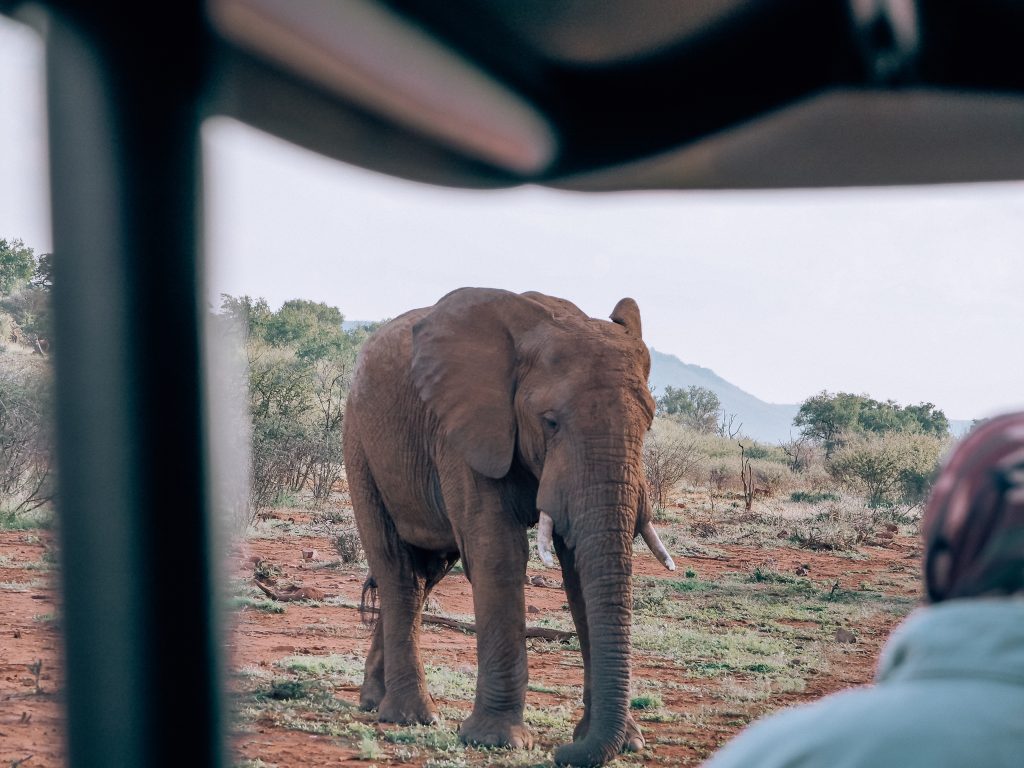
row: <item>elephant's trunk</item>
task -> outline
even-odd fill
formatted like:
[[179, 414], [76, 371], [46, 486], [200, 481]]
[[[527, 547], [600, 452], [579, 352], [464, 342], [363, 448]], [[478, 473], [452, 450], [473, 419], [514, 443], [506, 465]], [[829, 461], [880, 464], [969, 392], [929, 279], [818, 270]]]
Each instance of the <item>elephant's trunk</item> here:
[[630, 630], [632, 611], [631, 557], [632, 547], [632, 529], [623, 529], [622, 523], [631, 520], [629, 510], [619, 509], [614, 512], [615, 523], [595, 527], [575, 541], [575, 562], [581, 584], [589, 629], [591, 690], [589, 727], [584, 739], [556, 749], [555, 762], [560, 765], [596, 766], [612, 760], [618, 753], [625, 740], [630, 686]]

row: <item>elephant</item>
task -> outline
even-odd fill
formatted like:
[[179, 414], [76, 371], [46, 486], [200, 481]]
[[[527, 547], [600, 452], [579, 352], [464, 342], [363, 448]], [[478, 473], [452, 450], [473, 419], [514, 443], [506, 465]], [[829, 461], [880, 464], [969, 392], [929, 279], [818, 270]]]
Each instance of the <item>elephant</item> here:
[[343, 451], [353, 508], [380, 606], [366, 659], [359, 704], [385, 722], [430, 723], [439, 719], [427, 687], [418, 644], [420, 613], [430, 591], [461, 557], [472, 588], [477, 631], [478, 673], [473, 711], [459, 729], [465, 743], [530, 748], [533, 738], [523, 719], [527, 681], [524, 584], [529, 553], [527, 529], [537, 524], [538, 556], [549, 566], [558, 555], [569, 608], [578, 632], [584, 665], [584, 711], [571, 743], [556, 749], [556, 763], [580, 766], [603, 764], [624, 749], [641, 749], [645, 742], [629, 713], [632, 545], [639, 534], [668, 569], [676, 567], [653, 528], [642, 463], [642, 444], [656, 409], [647, 384], [651, 359], [642, 338], [639, 308], [633, 298], [619, 300], [608, 321], [590, 318], [569, 301], [533, 292], [518, 294], [499, 289], [463, 288], [447, 294], [432, 307], [413, 310], [394, 319], [366, 341], [357, 361], [347, 404]]

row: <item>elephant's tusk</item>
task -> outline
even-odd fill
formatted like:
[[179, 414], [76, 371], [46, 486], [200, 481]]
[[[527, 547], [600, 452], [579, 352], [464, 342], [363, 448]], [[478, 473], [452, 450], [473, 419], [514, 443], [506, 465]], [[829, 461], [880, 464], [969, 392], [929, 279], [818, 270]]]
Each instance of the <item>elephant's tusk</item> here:
[[551, 552], [552, 542], [552, 537], [554, 524], [553, 519], [545, 512], [541, 510], [538, 524], [537, 541], [537, 548], [539, 556], [544, 565], [548, 567], [554, 567], [555, 563]]
[[641, 530], [641, 534], [645, 542], [651, 551], [670, 572], [676, 569], [675, 563], [657, 533], [652, 523], [648, 521]]

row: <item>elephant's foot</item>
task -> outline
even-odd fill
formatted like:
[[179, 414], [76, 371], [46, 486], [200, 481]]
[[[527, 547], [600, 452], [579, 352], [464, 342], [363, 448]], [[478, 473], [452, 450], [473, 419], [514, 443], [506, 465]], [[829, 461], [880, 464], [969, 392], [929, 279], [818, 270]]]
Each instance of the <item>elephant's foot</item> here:
[[406, 725], [422, 724], [427, 725], [440, 723], [440, 717], [436, 708], [429, 695], [411, 691], [404, 695], [388, 691], [378, 705], [378, 718], [380, 722], [394, 723]]
[[[645, 740], [639, 727], [631, 715], [627, 713], [625, 738], [621, 750], [623, 752], [641, 752], [644, 748], [646, 744]], [[586, 735], [589, 729], [589, 711], [585, 711], [584, 715], [574, 728], [573, 737], [574, 742], [581, 741]]]
[[386, 690], [383, 684], [376, 680], [365, 680], [361, 687], [359, 705], [361, 710], [370, 711], [378, 709], [386, 694]]
[[522, 721], [506, 716], [487, 714], [481, 715], [474, 711], [460, 726], [460, 737], [464, 743], [480, 746], [530, 749], [533, 745], [533, 735]]

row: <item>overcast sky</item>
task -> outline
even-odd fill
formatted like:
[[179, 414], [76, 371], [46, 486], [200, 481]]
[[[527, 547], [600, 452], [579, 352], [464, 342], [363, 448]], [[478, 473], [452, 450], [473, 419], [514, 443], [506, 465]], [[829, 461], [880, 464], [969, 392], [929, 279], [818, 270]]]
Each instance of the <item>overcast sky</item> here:
[[[619, 297], [631, 295], [640, 303], [647, 342], [688, 362], [704, 365], [763, 400], [794, 403], [822, 389], [851, 391], [908, 402], [932, 401], [954, 418], [973, 418], [1024, 404], [1024, 358], [1020, 334], [1024, 326], [1024, 184], [895, 189], [752, 193], [637, 193], [591, 196], [533, 188], [487, 193], [441, 189], [395, 180], [318, 157], [223, 118], [206, 125], [208, 301], [223, 293], [264, 296], [274, 305], [297, 296], [335, 304], [351, 319], [379, 319], [432, 303], [452, 288], [475, 284], [566, 296], [593, 316], [606, 317]], [[20, 237], [41, 252], [49, 249], [38, 46], [28, 34], [0, 21], [0, 87], [7, 116], [0, 126], [0, 237]]]

